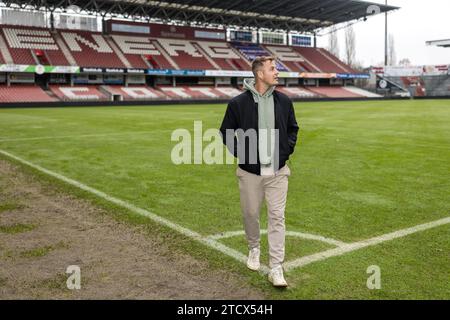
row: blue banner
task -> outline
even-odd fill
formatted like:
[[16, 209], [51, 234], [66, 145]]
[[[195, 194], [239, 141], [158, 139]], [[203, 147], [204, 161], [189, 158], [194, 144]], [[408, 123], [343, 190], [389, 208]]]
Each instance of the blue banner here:
[[154, 75], [162, 75], [183, 76], [204, 76], [206, 71], [202, 70], [182, 70], [162, 69], [147, 69], [145, 74]]
[[368, 74], [336, 74], [336, 78], [341, 79], [366, 79], [370, 78], [370, 75]]

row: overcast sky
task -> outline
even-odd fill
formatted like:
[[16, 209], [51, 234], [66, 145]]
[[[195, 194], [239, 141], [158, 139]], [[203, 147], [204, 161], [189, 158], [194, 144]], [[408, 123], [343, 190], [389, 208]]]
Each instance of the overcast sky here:
[[[450, 64], [450, 48], [445, 48], [426, 46], [425, 42], [429, 40], [435, 40], [450, 39], [450, 0], [388, 0], [388, 4], [402, 8], [388, 15], [388, 32], [394, 36], [397, 59], [409, 58], [413, 65], [429, 65]], [[363, 62], [364, 66], [374, 65], [384, 61], [384, 15], [371, 17], [365, 22], [359, 22], [354, 25], [356, 36], [356, 59]], [[339, 35], [339, 43], [342, 59], [344, 56], [345, 43], [344, 36], [345, 30], [340, 30]], [[322, 47], [328, 47], [328, 36], [318, 37], [318, 45]], [[385, 0], [374, 0], [371, 2], [384, 4]]]

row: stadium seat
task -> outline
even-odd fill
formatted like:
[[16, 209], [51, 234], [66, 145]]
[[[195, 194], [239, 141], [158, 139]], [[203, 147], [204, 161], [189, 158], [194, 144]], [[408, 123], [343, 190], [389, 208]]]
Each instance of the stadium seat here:
[[290, 71], [298, 72], [302, 72], [309, 71], [305, 66], [306, 63], [304, 58], [295, 50], [291, 47], [270, 45], [265, 45], [264, 48], [273, 55], [277, 57], [283, 64], [285, 66], [290, 69]]
[[142, 37], [113, 34], [111, 37], [129, 62], [135, 68], [171, 69], [176, 68], [160, 51], [157, 47], [158, 45], [153, 42], [157, 41], [147, 37]]
[[8, 87], [0, 84], [0, 101], [3, 102], [45, 102], [58, 101], [51, 97], [43, 90], [39, 86], [31, 85], [16, 85]]
[[[101, 33], [75, 30], [60, 30], [53, 32], [47, 29], [27, 27], [3, 26], [0, 33], [6, 48], [2, 48], [2, 39], [0, 39], [0, 50], [9, 52], [14, 63], [29, 65], [41, 64], [59, 66], [77, 65], [83, 67], [137, 68], [152, 69], [245, 70], [250, 70], [250, 64], [257, 56], [272, 55], [277, 56], [277, 68], [281, 71], [341, 73], [358, 73], [325, 49], [304, 47], [291, 47], [280, 45], [261, 45], [252, 43], [234, 42], [230, 44], [224, 41], [208, 41], [177, 39], [159, 38], [122, 34], [114, 34], [105, 37]], [[5, 60], [4, 54], [0, 54], [0, 62]]]
[[236, 88], [230, 87], [224, 87], [190, 86], [179, 86], [175, 87], [171, 86], [161, 86], [156, 89], [163, 91], [167, 95], [169, 99], [173, 99], [177, 100], [182, 99], [227, 99], [238, 95], [242, 92]]
[[337, 58], [337, 57], [327, 50], [322, 48], [317, 48], [318, 51], [323, 55], [328, 58], [332, 61], [343, 70], [347, 73], [358, 73], [360, 72], [353, 69]]
[[15, 64], [34, 65], [39, 63], [32, 54], [32, 49], [36, 49], [59, 50], [48, 30], [42, 30], [28, 29], [16, 27], [4, 27], [1, 29], [13, 61]]
[[287, 95], [292, 98], [312, 98], [319, 97], [314, 93], [310, 91], [303, 87], [286, 87], [280, 86], [275, 89]]
[[229, 44], [225, 42], [211, 41], [196, 41], [196, 44], [198, 44], [203, 52], [211, 59], [212, 59], [219, 69], [226, 70], [251, 70], [250, 64], [242, 59], [234, 50]]
[[167, 96], [162, 92], [150, 87], [146, 86], [132, 86], [126, 87], [118, 85], [108, 85], [101, 88], [110, 94], [122, 95], [123, 100], [150, 100], [154, 99], [163, 100], [167, 99]]
[[307, 69], [311, 72], [337, 73], [349, 73], [349, 69], [345, 68], [343, 63], [337, 64], [330, 55], [332, 54], [325, 54], [326, 50], [322, 49], [306, 47], [292, 47], [303, 56], [306, 61], [307, 65]]
[[100, 92], [96, 86], [74, 86], [72, 87], [68, 86], [50, 85], [50, 89], [60, 100], [65, 101], [95, 100], [107, 100], [107, 98], [104, 94]]
[[[247, 60], [252, 61], [256, 58], [260, 56], [267, 56], [272, 55], [272, 54], [261, 46], [257, 44], [249, 43], [245, 43], [235, 42], [231, 44], [242, 54]], [[278, 61], [276, 63], [278, 71], [291, 71], [288, 69]]]
[[216, 69], [199, 51], [192, 42], [186, 40], [172, 39], [157, 39], [158, 43], [160, 44], [163, 49], [177, 65], [181, 69], [192, 69], [205, 70]]
[[363, 95], [355, 93], [349, 90], [347, 90], [343, 87], [339, 87], [337, 86], [335, 87], [308, 87], [308, 91], [309, 90], [317, 94], [325, 97], [334, 98], [358, 98], [363, 97]]
[[102, 34], [98, 33], [83, 31], [60, 31], [60, 34], [64, 41], [67, 47], [79, 66], [84, 67], [91, 67], [122, 68], [126, 67], [124, 64], [114, 52], [112, 48], [108, 44]]
[[2, 29], [4, 38], [12, 59], [15, 64], [19, 64], [32, 65], [39, 64], [59, 66], [65, 66], [70, 65], [57, 44], [50, 31], [46, 29], [18, 27], [3, 27]]
[[163, 86], [161, 86], [156, 89], [158, 89], [165, 93], [169, 99], [176, 99], [174, 100], [183, 99], [191, 99], [194, 97], [183, 87]]

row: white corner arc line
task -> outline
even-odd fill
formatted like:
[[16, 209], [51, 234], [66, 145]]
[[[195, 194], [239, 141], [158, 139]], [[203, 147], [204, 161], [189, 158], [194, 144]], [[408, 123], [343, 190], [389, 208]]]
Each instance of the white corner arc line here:
[[[185, 236], [197, 241], [226, 255], [242, 263], [246, 264], [247, 260], [246, 256], [238, 251], [216, 241], [203, 236], [196, 232], [172, 222], [149, 211], [138, 207], [132, 204], [109, 195], [103, 192], [57, 173], [23, 159], [8, 152], [0, 149], [0, 154], [15, 160], [30, 167], [80, 189], [95, 195], [100, 198], [138, 214], [150, 218], [151, 220], [174, 230]], [[267, 266], [261, 266], [261, 273], [267, 273], [269, 269]]]
[[342, 255], [346, 253], [370, 246], [376, 245], [384, 242], [403, 237], [422, 231], [447, 224], [450, 224], [450, 217], [445, 218], [427, 223], [414, 226], [409, 228], [403, 229], [379, 236], [372, 238], [348, 244], [344, 246], [328, 250], [307, 256], [288, 262], [284, 264], [285, 270], [288, 271], [319, 261], [332, 257]]
[[[333, 239], [313, 234], [306, 233], [293, 231], [286, 231], [286, 236], [290, 236], [295, 237], [311, 240], [319, 241], [333, 245], [338, 247], [342, 247], [347, 245], [348, 243]], [[218, 240], [238, 236], [244, 235], [246, 231], [242, 230], [237, 231], [233, 231], [220, 233], [206, 237], [209, 239]], [[267, 234], [267, 229], [261, 229], [260, 232], [262, 234]]]
[[347, 245], [345, 242], [330, 238], [313, 234], [306, 233], [293, 231], [288, 231], [287, 230], [286, 235], [291, 236], [298, 237], [306, 239], [319, 241], [340, 247]]

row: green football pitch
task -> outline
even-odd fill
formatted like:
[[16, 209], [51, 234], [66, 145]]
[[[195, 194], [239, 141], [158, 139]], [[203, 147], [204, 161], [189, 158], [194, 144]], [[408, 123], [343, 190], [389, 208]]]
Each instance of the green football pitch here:
[[[404, 100], [398, 101], [336, 102], [295, 103], [295, 109], [300, 128], [298, 145], [288, 164], [291, 170], [286, 216], [286, 277], [290, 285], [287, 290], [278, 290], [271, 287], [265, 275], [247, 270], [243, 261], [247, 252], [241, 217], [237, 179], [235, 175], [236, 165], [175, 165], [171, 160], [171, 151], [177, 143], [171, 140], [172, 131], [183, 128], [193, 133], [195, 121], [202, 121], [203, 130], [219, 127], [226, 108], [225, 104], [127, 107], [48, 108], [0, 109], [0, 157], [18, 163], [64, 190], [112, 208], [111, 213], [131, 222], [154, 226], [154, 232], [167, 233], [167, 237], [178, 249], [208, 261], [212, 268], [222, 268], [241, 273], [251, 285], [258, 287], [273, 299], [450, 299], [450, 100]], [[381, 288], [370, 288], [373, 266], [379, 270]], [[263, 231], [262, 262], [268, 264], [267, 238]], [[267, 229], [265, 206], [261, 214], [261, 229]]]

